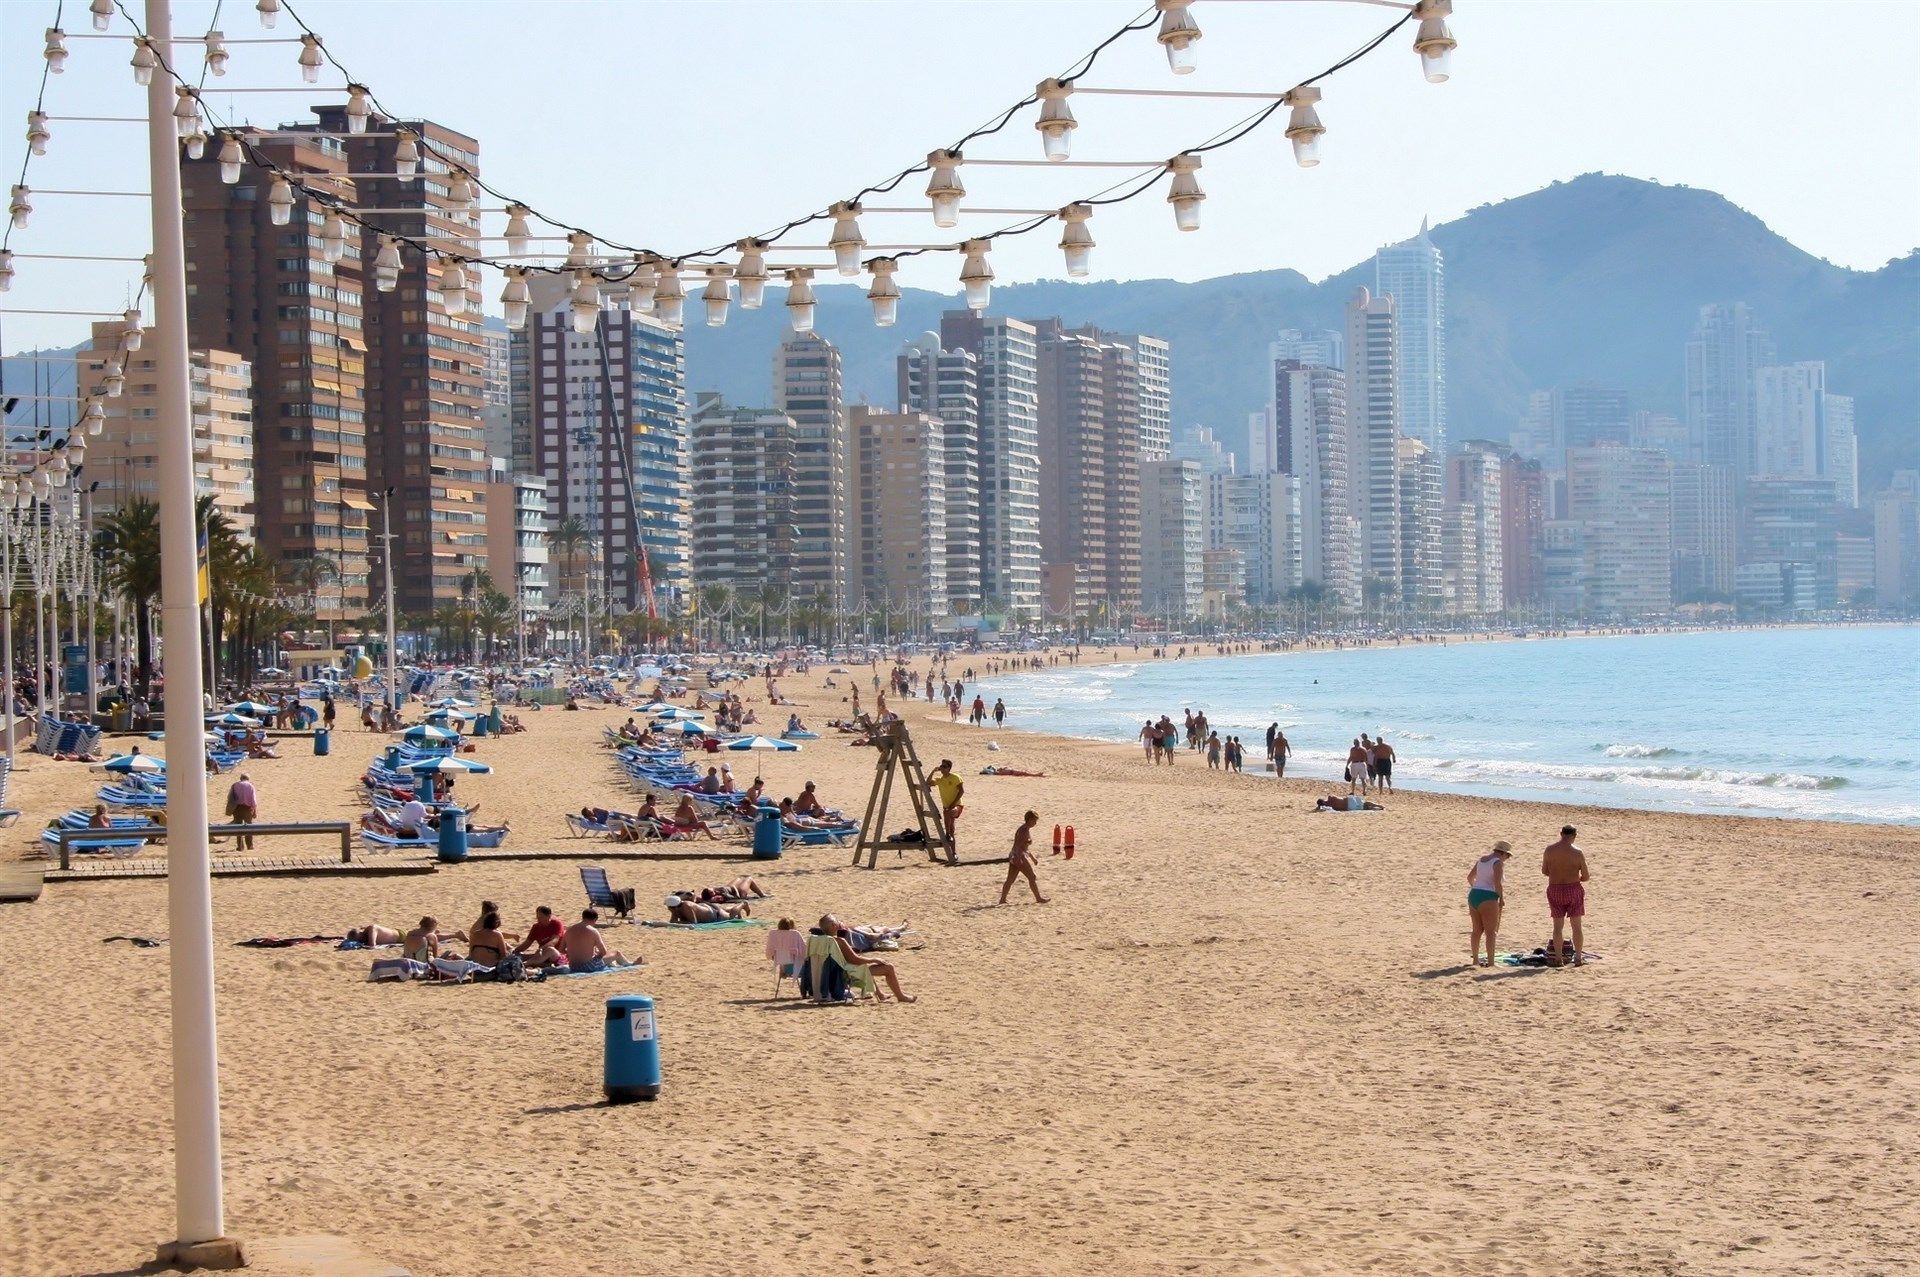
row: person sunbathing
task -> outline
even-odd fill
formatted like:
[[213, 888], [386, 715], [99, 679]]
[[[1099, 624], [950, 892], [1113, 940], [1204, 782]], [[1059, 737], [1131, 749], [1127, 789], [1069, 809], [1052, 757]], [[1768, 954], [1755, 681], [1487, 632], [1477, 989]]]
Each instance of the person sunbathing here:
[[795, 733], [805, 731], [806, 729], [799, 715], [796, 713], [790, 715], [786, 730], [789, 733]]
[[508, 942], [519, 937], [500, 931], [501, 919], [497, 909], [488, 908], [468, 932], [468, 961], [490, 968], [497, 965], [506, 954]]
[[795, 809], [794, 799], [782, 798], [780, 805], [780, 819], [785, 828], [799, 832], [809, 832], [833, 829], [839, 827], [829, 822], [800, 814]]
[[617, 967], [639, 965], [639, 960], [629, 961], [621, 951], [609, 951], [597, 926], [599, 916], [596, 910], [589, 908], [582, 910], [581, 920], [565, 929], [563, 946], [570, 970], [577, 974], [589, 974]]
[[1383, 811], [1384, 807], [1376, 803], [1363, 799], [1357, 794], [1333, 794], [1317, 799], [1313, 808], [1314, 812], [1329, 811], [1339, 812], [1356, 811]]
[[667, 897], [665, 902], [669, 917], [672, 922], [684, 924], [694, 924], [727, 921], [751, 916], [751, 905], [746, 903], [729, 904], [703, 902], [676, 894]]
[[363, 927], [346, 929], [344, 940], [369, 948], [375, 948], [401, 943], [403, 937], [400, 931], [373, 923], [368, 923]]
[[441, 945], [452, 938], [441, 936], [436, 918], [429, 915], [421, 918], [419, 925], [402, 938], [403, 956], [413, 961], [430, 962], [440, 955]]
[[696, 898], [704, 903], [733, 902], [756, 898], [768, 898], [771, 894], [763, 889], [754, 877], [742, 875], [715, 887], [702, 888], [697, 892], [684, 890], [674, 893], [684, 898]]
[[512, 952], [517, 955], [523, 955], [526, 965], [532, 967], [544, 967], [562, 964], [565, 960], [562, 950], [566, 928], [554, 915], [550, 907], [543, 905], [536, 908], [536, 920]]
[[88, 821], [88, 827], [94, 829], [112, 829], [112, 821], [107, 811], [105, 804], [97, 804]]
[[718, 839], [712, 829], [699, 815], [694, 805], [692, 797], [688, 795], [682, 797], [675, 809], [669, 823], [677, 829], [686, 831], [699, 830], [704, 831], [710, 839]]
[[899, 939], [908, 929], [908, 923], [904, 922], [898, 926], [892, 927], [874, 924], [860, 924], [844, 928], [846, 936], [856, 952], [865, 953], [883, 944], [896, 944]]
[[794, 802], [794, 811], [800, 816], [838, 820], [842, 817], [838, 810], [826, 808], [817, 795], [815, 782], [809, 780], [804, 786], [802, 794]]
[[[822, 918], [816, 933], [834, 937], [841, 965], [847, 967], [863, 967], [886, 984], [896, 999], [903, 1003], [914, 1003], [918, 998], [903, 993], [894, 966], [887, 961], [859, 956], [849, 939], [851, 931], [830, 914]], [[884, 1002], [889, 1000], [875, 988], [875, 1001]]]

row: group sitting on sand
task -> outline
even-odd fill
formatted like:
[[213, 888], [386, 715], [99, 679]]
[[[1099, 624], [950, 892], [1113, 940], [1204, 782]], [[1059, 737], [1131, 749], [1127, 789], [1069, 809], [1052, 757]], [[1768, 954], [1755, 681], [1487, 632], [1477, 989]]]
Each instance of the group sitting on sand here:
[[[1573, 842], [1577, 831], [1572, 825], [1562, 826], [1559, 839], [1543, 849], [1541, 873], [1547, 878], [1546, 896], [1553, 927], [1552, 938], [1544, 953], [1546, 966], [1561, 967], [1569, 961], [1576, 967], [1585, 965], [1583, 925], [1585, 910], [1584, 884], [1591, 878], [1583, 851]], [[1478, 858], [1468, 872], [1468, 906], [1472, 928], [1469, 955], [1474, 966], [1492, 967], [1497, 960], [1496, 939], [1504, 908], [1504, 870], [1512, 854], [1511, 844], [1504, 840], [1496, 842], [1488, 853]], [[1571, 923], [1571, 947], [1563, 941], [1563, 931]]]
[[[641, 960], [608, 948], [598, 927], [599, 914], [594, 908], [583, 909], [578, 923], [562, 924], [548, 905], [537, 906], [534, 920], [525, 933], [504, 930], [499, 906], [491, 900], [481, 902], [479, 916], [468, 929], [443, 932], [436, 917], [423, 915], [417, 926], [404, 933], [372, 922], [346, 931], [347, 944], [370, 949], [399, 945], [407, 961], [422, 964], [439, 978], [461, 979], [490, 977], [503, 967], [544, 969], [581, 975], [641, 964]], [[455, 941], [467, 946], [464, 958], [450, 947]]]

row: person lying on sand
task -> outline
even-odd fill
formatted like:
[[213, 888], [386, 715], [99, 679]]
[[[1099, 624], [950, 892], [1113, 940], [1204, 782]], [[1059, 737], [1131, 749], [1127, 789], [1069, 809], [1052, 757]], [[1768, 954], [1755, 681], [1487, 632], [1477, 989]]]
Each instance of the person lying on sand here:
[[694, 898], [706, 903], [729, 902], [758, 898], [767, 898], [771, 894], [763, 889], [756, 879], [748, 875], [742, 875], [717, 886], [704, 888], [697, 891], [683, 890], [673, 893], [686, 898]]
[[1313, 810], [1317, 812], [1324, 811], [1344, 812], [1353, 811], [1383, 811], [1384, 807], [1374, 802], [1363, 799], [1357, 794], [1333, 794], [1316, 800]]
[[746, 903], [704, 903], [698, 900], [676, 894], [664, 898], [670, 922], [686, 924], [694, 924], [727, 921], [751, 916], [751, 905]]
[[369, 948], [374, 948], [401, 943], [403, 937], [400, 931], [371, 923], [359, 928], [348, 928], [343, 939]]
[[567, 928], [564, 937], [564, 947], [570, 969], [577, 974], [588, 974], [616, 967], [639, 965], [638, 960], [629, 961], [622, 952], [608, 950], [596, 925], [600, 917], [595, 909], [588, 908], [582, 911], [581, 920]]
[[907, 921], [893, 927], [877, 924], [860, 924], [843, 927], [843, 932], [856, 952], [865, 953], [883, 944], [895, 944], [908, 929]]
[[[903, 1003], [917, 1002], [916, 997], [905, 994], [901, 987], [894, 966], [887, 961], [859, 956], [850, 940], [850, 930], [830, 914], [820, 920], [817, 933], [834, 937], [843, 966], [864, 967], [886, 984], [896, 999]], [[889, 1000], [875, 988], [875, 1001], [884, 1002]]]

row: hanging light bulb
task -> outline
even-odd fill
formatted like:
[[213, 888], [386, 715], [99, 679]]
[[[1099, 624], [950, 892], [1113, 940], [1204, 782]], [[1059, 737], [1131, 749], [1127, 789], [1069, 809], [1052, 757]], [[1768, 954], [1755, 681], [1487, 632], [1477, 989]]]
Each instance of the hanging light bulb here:
[[965, 241], [961, 248], [965, 256], [960, 276], [967, 308], [977, 313], [985, 311], [989, 303], [994, 274], [987, 258], [990, 241], [977, 239]]
[[1432, 83], [1443, 83], [1449, 79], [1451, 54], [1457, 44], [1444, 20], [1452, 13], [1452, 0], [1417, 0], [1413, 15], [1421, 19], [1414, 46], [1420, 57], [1425, 78]]
[[873, 308], [874, 323], [878, 327], [890, 327], [896, 324], [901, 293], [894, 276], [898, 269], [897, 259], [882, 256], [868, 263], [873, 277], [867, 296]]
[[630, 308], [643, 313], [650, 312], [654, 309], [658, 275], [652, 256], [645, 253], [634, 253], [634, 268], [625, 281], [628, 287]]
[[244, 153], [236, 135], [229, 132], [222, 135], [223, 140], [218, 155], [222, 183], [230, 185], [236, 184], [239, 180], [244, 159]]
[[43, 55], [46, 61], [48, 72], [55, 74], [64, 73], [68, 52], [65, 43], [65, 32], [57, 27], [46, 29]]
[[281, 7], [280, 0], [257, 0], [256, 9], [263, 29], [274, 30]]
[[47, 125], [47, 117], [44, 112], [37, 110], [29, 111], [26, 137], [30, 147], [31, 155], [42, 156], [46, 154], [51, 135]]
[[104, 426], [104, 407], [96, 400], [89, 400], [82, 419], [89, 435], [97, 436], [102, 433]]
[[198, 160], [204, 157], [207, 140], [206, 133], [197, 129], [186, 137], [184, 147], [187, 157], [192, 160]]
[[464, 268], [459, 258], [449, 258], [444, 262], [437, 286], [441, 303], [448, 316], [459, 315], [465, 311], [467, 282]]
[[329, 207], [324, 213], [321, 234], [322, 257], [326, 262], [337, 263], [344, 257], [347, 241], [347, 221], [338, 209]]
[[510, 267], [505, 270], [505, 282], [501, 298], [505, 323], [508, 329], [515, 331], [524, 330], [527, 321], [530, 304], [530, 291], [527, 281], [527, 272], [524, 268]]
[[183, 141], [199, 133], [204, 137], [204, 130], [198, 98], [189, 86], [176, 86], [176, 100], [173, 112], [178, 137]]
[[1095, 244], [1087, 224], [1093, 213], [1092, 207], [1084, 204], [1072, 204], [1060, 210], [1059, 217], [1063, 224], [1062, 238], [1059, 244], [1065, 255], [1067, 273], [1071, 277], [1086, 277], [1090, 269], [1090, 253]]
[[796, 332], [809, 332], [813, 330], [816, 304], [814, 293], [810, 282], [814, 271], [806, 268], [796, 268], [786, 272], [788, 288], [785, 304], [788, 309], [792, 330]]
[[589, 233], [582, 230], [573, 230], [568, 233], [569, 248], [564, 264], [568, 268], [583, 268], [590, 264], [594, 237]]
[[508, 205], [506, 211], [508, 219], [505, 234], [508, 253], [515, 256], [527, 254], [531, 247], [531, 233], [529, 223], [529, 210], [523, 205], [516, 202]]
[[602, 305], [596, 276], [592, 272], [582, 271], [575, 273], [575, 281], [570, 300], [572, 328], [576, 334], [585, 335], [595, 331]]
[[70, 464], [73, 470], [77, 471], [84, 467], [88, 445], [85, 434], [76, 434], [71, 436], [68, 441], [67, 451]]
[[142, 314], [139, 309], [129, 308], [123, 312], [123, 328], [121, 340], [123, 350], [130, 353], [140, 350], [143, 343]]
[[23, 230], [28, 227], [33, 209], [30, 188], [23, 184], [16, 184], [11, 187], [9, 211], [14, 229]]
[[447, 180], [448, 198], [454, 211], [461, 212], [472, 211], [473, 206], [477, 201], [477, 192], [471, 175], [464, 169], [458, 166], [454, 166]]
[[676, 263], [664, 259], [660, 266], [653, 299], [654, 315], [664, 323], [678, 327], [683, 321], [685, 292]]
[[364, 85], [352, 84], [348, 86], [348, 99], [345, 109], [345, 117], [349, 134], [357, 135], [366, 133], [372, 112], [370, 91]]
[[298, 59], [303, 81], [310, 84], [318, 82], [320, 70], [324, 64], [320, 36], [310, 33], [304, 33], [299, 37], [302, 47]]
[[1188, 0], [1155, 0], [1155, 5], [1163, 15], [1156, 39], [1165, 47], [1170, 70], [1177, 75], [1190, 74], [1195, 68], [1195, 55], [1192, 47], [1201, 37], [1202, 33], [1190, 14]]
[[136, 84], [143, 87], [151, 84], [154, 71], [158, 64], [158, 60], [149, 39], [143, 35], [135, 38], [133, 54], [130, 62]]
[[12, 281], [15, 273], [13, 263], [14, 253], [10, 250], [0, 249], [0, 292], [6, 292], [10, 290]]
[[1201, 167], [1201, 157], [1184, 154], [1172, 158], [1167, 165], [1167, 171], [1174, 176], [1167, 199], [1174, 209], [1177, 228], [1182, 231], [1198, 230], [1200, 223], [1200, 203], [1206, 198], [1195, 175]]
[[114, 0], [91, 0], [90, 5], [94, 31], [104, 31], [108, 30], [116, 10]]
[[410, 181], [416, 176], [420, 157], [418, 145], [418, 136], [413, 130], [401, 129], [397, 131], [394, 163], [395, 175], [399, 180]]
[[102, 393], [109, 398], [118, 398], [123, 394], [125, 386], [124, 374], [116, 363], [108, 363], [107, 372], [102, 382]]
[[752, 310], [761, 308], [768, 276], [764, 255], [766, 245], [758, 239], [741, 239], [735, 246], [741, 255], [733, 273], [739, 285], [739, 304], [742, 309]]
[[379, 292], [391, 292], [397, 285], [402, 263], [398, 240], [382, 235], [374, 263], [375, 287]]
[[1291, 108], [1286, 135], [1292, 142], [1296, 161], [1301, 168], [1313, 167], [1319, 164], [1318, 146], [1320, 137], [1325, 131], [1314, 105], [1321, 100], [1321, 90], [1316, 87], [1301, 87], [1291, 91], [1282, 98]]
[[290, 223], [294, 200], [291, 184], [284, 177], [276, 175], [271, 183], [268, 203], [271, 223], [277, 226], [285, 226]]
[[205, 52], [205, 62], [208, 72], [216, 77], [225, 76], [230, 56], [224, 44], [224, 32], [217, 30], [210, 30], [204, 38]]
[[842, 201], [832, 205], [829, 211], [835, 220], [829, 243], [835, 254], [836, 268], [840, 275], [850, 277], [861, 274], [860, 253], [866, 244], [856, 217], [864, 210], [859, 203]]
[[1072, 86], [1057, 79], [1049, 79], [1041, 81], [1035, 91], [1042, 105], [1036, 127], [1042, 136], [1045, 159], [1058, 162], [1070, 158], [1071, 133], [1078, 126], [1067, 100], [1073, 92]]
[[731, 293], [726, 268], [721, 266], [708, 266], [706, 270], [708, 281], [702, 295], [707, 326], [722, 327], [726, 322]]
[[64, 486], [63, 480], [70, 470], [70, 461], [67, 455], [65, 441], [60, 442], [51, 449], [47, 466], [53, 477], [54, 486]]
[[51, 477], [46, 469], [37, 469], [33, 472], [32, 481], [33, 496], [38, 499], [45, 500], [49, 494], [52, 486]]
[[932, 204], [932, 214], [935, 225], [942, 228], [950, 228], [957, 224], [959, 203], [966, 193], [957, 171], [964, 158], [957, 151], [937, 150], [930, 153], [927, 161], [933, 171], [925, 192]]

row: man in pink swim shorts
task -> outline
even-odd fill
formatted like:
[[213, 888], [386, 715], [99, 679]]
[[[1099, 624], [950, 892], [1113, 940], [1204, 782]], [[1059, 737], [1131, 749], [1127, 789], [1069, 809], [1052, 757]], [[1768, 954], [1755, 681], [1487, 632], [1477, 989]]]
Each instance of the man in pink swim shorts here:
[[1583, 852], [1574, 843], [1575, 827], [1568, 825], [1562, 828], [1560, 838], [1544, 849], [1541, 872], [1548, 878], [1547, 898], [1553, 923], [1553, 935], [1548, 954], [1549, 966], [1563, 966], [1565, 951], [1562, 940], [1563, 928], [1571, 922], [1572, 961], [1575, 966], [1583, 966], [1584, 884], [1591, 878]]

